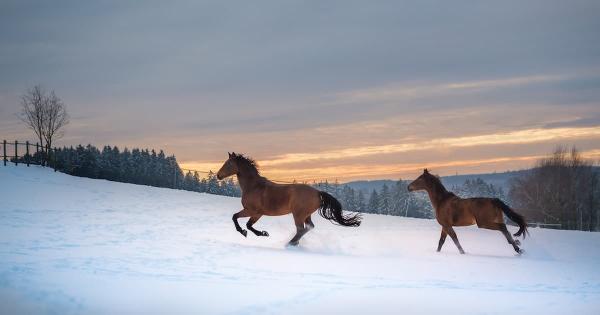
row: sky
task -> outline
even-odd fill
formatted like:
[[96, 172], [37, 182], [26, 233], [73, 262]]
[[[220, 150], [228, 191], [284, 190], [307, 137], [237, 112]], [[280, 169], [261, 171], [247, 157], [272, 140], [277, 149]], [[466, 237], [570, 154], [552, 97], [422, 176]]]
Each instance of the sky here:
[[558, 145], [577, 146], [588, 159], [600, 159], [600, 1], [412, 1], [0, 1], [0, 138], [22, 140], [35, 138], [18, 119], [20, 95], [37, 83], [61, 96], [72, 119], [58, 145], [92, 144], [162, 149], [175, 156], [185, 168], [216, 171], [232, 150], [256, 158], [264, 175], [277, 180], [337, 180], [414, 178], [425, 166], [442, 175], [493, 172], [528, 168]]

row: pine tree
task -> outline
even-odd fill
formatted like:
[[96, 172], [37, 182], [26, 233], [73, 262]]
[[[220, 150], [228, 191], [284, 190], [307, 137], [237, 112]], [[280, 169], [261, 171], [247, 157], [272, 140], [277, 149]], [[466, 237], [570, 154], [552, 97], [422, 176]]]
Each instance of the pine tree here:
[[341, 198], [343, 206], [343, 209], [351, 211], [357, 211], [356, 208], [356, 200], [355, 193], [354, 189], [345, 184], [341, 190]]
[[362, 190], [359, 190], [358, 192], [356, 206], [356, 211], [358, 211], [362, 212], [366, 211], [366, 202], [364, 194]]
[[193, 175], [193, 188], [192, 190], [197, 192], [201, 192], [201, 182], [200, 177], [197, 171], [195, 171]]
[[131, 153], [128, 148], [125, 148], [121, 154], [119, 158], [120, 163], [120, 173], [119, 177], [121, 181], [129, 183], [132, 179], [131, 176], [131, 172], [132, 172], [129, 162], [130, 164], [131, 157]]
[[183, 183], [182, 187], [184, 190], [193, 191], [195, 185], [194, 184], [194, 178], [192, 173], [190, 172], [192, 171], [188, 171], [184, 177]]
[[410, 196], [408, 191], [406, 182], [402, 181], [403, 180], [398, 180], [395, 184], [392, 193], [392, 198], [391, 207], [392, 209], [391, 214], [401, 216], [408, 216], [408, 211], [410, 207], [410, 201], [409, 203]]
[[379, 209], [380, 200], [379, 199], [379, 195], [376, 190], [373, 190], [370, 196], [368, 204], [368, 211], [365, 212], [374, 213], [381, 213]]
[[381, 212], [379, 213], [384, 214], [390, 214], [391, 204], [391, 198], [389, 187], [388, 185], [384, 183], [381, 192], [379, 196], [379, 207]]
[[212, 194], [219, 194], [222, 192], [221, 191], [218, 179], [217, 179], [215, 174], [211, 171], [210, 171], [207, 177], [208, 177], [206, 192]]

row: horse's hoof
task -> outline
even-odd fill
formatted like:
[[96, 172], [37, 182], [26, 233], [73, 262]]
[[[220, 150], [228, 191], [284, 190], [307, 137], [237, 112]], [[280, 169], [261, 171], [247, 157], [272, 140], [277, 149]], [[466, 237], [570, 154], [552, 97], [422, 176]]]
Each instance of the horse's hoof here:
[[520, 244], [522, 243], [518, 240], [514, 240], [514, 243], [518, 246], [522, 245]]
[[464, 252], [466, 251], [462, 250], [461, 249], [460, 254], [464, 255], [466, 253]]
[[263, 236], [268, 237], [269, 235], [270, 234], [266, 231], [262, 231], [260, 235], [261, 236]]
[[241, 230], [240, 233], [245, 237], [247, 237], [247, 231], [245, 230]]
[[519, 256], [523, 254], [524, 252], [524, 250], [523, 249], [520, 249], [516, 250], [516, 251]]
[[299, 245], [299, 241], [290, 241], [288, 244], [288, 246], [294, 247]]

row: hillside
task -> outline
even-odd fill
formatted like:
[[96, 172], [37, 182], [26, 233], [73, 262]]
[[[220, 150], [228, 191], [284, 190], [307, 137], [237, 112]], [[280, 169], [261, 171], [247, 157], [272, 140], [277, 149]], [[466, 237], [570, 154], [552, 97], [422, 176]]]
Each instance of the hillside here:
[[[443, 176], [441, 179], [444, 185], [449, 188], [455, 185], [462, 185], [467, 180], [472, 180], [480, 178], [488, 183], [498, 187], [502, 187], [503, 191], [508, 191], [508, 183], [511, 178], [519, 176], [528, 170], [521, 170], [519, 171], [510, 171], [499, 173], [471, 174], [459, 175]], [[374, 189], [379, 191], [385, 183], [389, 186], [394, 184], [395, 180], [363, 180], [359, 181], [355, 181], [344, 183], [354, 189], [361, 190], [365, 192], [370, 192]], [[412, 179], [404, 179], [408, 181]]]
[[435, 253], [439, 234], [437, 221], [365, 214], [360, 228], [343, 228], [313, 216], [316, 228], [304, 237], [299, 248], [285, 248], [294, 231], [292, 217], [263, 217], [255, 226], [270, 232], [269, 238], [243, 237], [232, 226], [231, 215], [240, 209], [240, 199], [198, 193], [74, 177], [38, 167], [0, 166], [0, 302], [3, 314], [120, 314], [124, 313], [157, 314], [191, 313], [196, 314], [361, 314], [365, 313], [416, 314], [596, 314], [600, 306], [600, 233], [531, 229], [531, 236], [523, 242], [524, 255], [517, 256], [499, 233], [470, 227], [456, 229], [467, 255], [459, 255], [451, 241], [447, 241], [441, 253]]
[[[516, 177], [521, 176], [529, 170], [519, 170], [517, 171], [509, 171], [497, 173], [468, 174], [460, 175], [442, 176], [441, 179], [444, 185], [447, 187], [462, 185], [467, 180], [473, 180], [480, 178], [489, 184], [492, 184], [497, 187], [501, 187], [506, 192], [508, 192], [510, 179]], [[356, 190], [362, 190], [365, 192], [370, 192], [374, 189], [379, 191], [385, 183], [389, 186], [394, 184], [395, 180], [360, 180], [358, 181], [352, 181], [345, 184]], [[596, 166], [593, 169], [600, 174], [600, 167]], [[403, 179], [406, 180], [413, 180], [411, 179]]]

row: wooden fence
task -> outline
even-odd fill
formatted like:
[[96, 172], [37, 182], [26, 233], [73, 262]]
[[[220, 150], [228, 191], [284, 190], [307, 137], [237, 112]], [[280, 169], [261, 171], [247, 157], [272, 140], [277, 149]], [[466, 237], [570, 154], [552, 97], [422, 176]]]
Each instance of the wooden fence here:
[[[6, 140], [2, 140], [2, 152], [1, 156], [5, 167], [9, 163], [19, 164], [20, 159], [29, 167], [31, 164], [52, 166], [55, 171], [57, 171], [56, 165], [56, 161], [52, 159], [56, 150], [56, 148], [52, 148], [44, 155], [44, 146], [37, 143], [32, 143], [28, 141], [22, 142], [16, 140], [13, 142], [9, 142]], [[13, 152], [10, 152], [11, 148]], [[22, 155], [18, 154], [22, 152]]]

